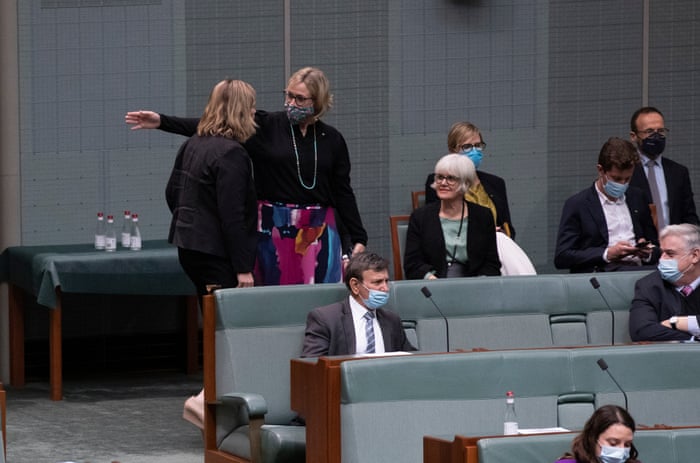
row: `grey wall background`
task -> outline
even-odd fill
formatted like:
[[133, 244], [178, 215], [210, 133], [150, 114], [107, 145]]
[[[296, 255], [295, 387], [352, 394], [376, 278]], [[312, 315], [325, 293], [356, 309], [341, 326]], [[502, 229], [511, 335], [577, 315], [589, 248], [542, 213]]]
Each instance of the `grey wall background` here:
[[[410, 191], [420, 189], [437, 159], [446, 152], [446, 133], [456, 120], [470, 120], [482, 129], [489, 148], [482, 169], [506, 178], [517, 238], [541, 272], [554, 272], [551, 260], [562, 201], [594, 180], [598, 149], [609, 136], [627, 137], [630, 114], [644, 102], [643, 78], [648, 77], [648, 102], [664, 111], [671, 133], [666, 154], [687, 165], [696, 184], [700, 167], [693, 155], [700, 117], [700, 7], [692, 0], [650, 1], [649, 74], [642, 69], [645, 0], [598, 1], [584, 0], [401, 0], [366, 1], [309, 0], [289, 2], [289, 36], [285, 36], [285, 0], [234, 1], [214, 0], [38, 0], [16, 3], [18, 67], [0, 69], [3, 74], [17, 72], [19, 103], [16, 120], [3, 119], [4, 129], [16, 123], [20, 152], [9, 150], [6, 136], [0, 154], [6, 167], [18, 159], [19, 196], [3, 198], [4, 211], [20, 208], [20, 224], [3, 212], [2, 245], [87, 242], [92, 239], [95, 212], [102, 210], [119, 216], [125, 208], [139, 213], [145, 239], [166, 237], [169, 219], [163, 192], [181, 137], [150, 131], [130, 132], [122, 121], [125, 111], [146, 108], [172, 114], [199, 116], [212, 86], [224, 77], [242, 78], [257, 87], [259, 107], [273, 111], [282, 107], [281, 91], [286, 83], [285, 48], [288, 44], [291, 70], [310, 64], [322, 68], [330, 77], [337, 105], [326, 119], [346, 136], [353, 162], [353, 182], [373, 250], [390, 255], [388, 215], [410, 213]], [[13, 176], [12, 168], [5, 167], [1, 174]]]

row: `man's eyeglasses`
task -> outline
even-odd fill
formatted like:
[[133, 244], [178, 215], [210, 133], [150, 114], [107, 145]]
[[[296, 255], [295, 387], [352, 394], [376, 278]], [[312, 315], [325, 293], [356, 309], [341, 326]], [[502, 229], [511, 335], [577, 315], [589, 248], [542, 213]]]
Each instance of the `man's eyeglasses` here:
[[486, 148], [486, 143], [484, 142], [478, 142], [480, 143], [471, 144], [467, 144], [461, 145], [461, 151], [469, 151], [473, 149], [474, 148], [482, 150]]
[[669, 129], [667, 128], [662, 128], [654, 129], [650, 128], [642, 131], [636, 131], [637, 134], [646, 136], [645, 137], [645, 138], [650, 136], [653, 134], [657, 134], [661, 136], [662, 137], [666, 137], [669, 133]]
[[303, 105], [308, 101], [312, 101], [315, 99], [313, 98], [295, 94], [284, 90], [283, 92], [287, 100], [296, 102], [299, 105]]
[[455, 185], [459, 180], [459, 178], [455, 176], [451, 175], [435, 174], [435, 183], [440, 183], [445, 182], [449, 185]]

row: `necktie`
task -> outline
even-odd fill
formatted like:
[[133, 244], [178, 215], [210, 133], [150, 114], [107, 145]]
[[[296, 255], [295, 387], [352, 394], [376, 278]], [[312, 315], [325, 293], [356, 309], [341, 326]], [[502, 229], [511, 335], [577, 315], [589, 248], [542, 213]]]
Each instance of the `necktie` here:
[[366, 321], [365, 327], [365, 331], [367, 342], [366, 353], [375, 353], [375, 337], [374, 333], [373, 320], [375, 317], [375, 313], [372, 311], [367, 311], [363, 317]]
[[683, 295], [687, 297], [688, 296], [693, 292], [693, 290], [692, 286], [688, 285], [684, 286], [683, 286], [680, 291]]
[[650, 160], [647, 164], [648, 170], [647, 177], [653, 201], [656, 207], [657, 223], [657, 229], [662, 230], [665, 226], [663, 210], [663, 204], [661, 200], [656, 175], [656, 171], [655, 167], [658, 163], [654, 160]]

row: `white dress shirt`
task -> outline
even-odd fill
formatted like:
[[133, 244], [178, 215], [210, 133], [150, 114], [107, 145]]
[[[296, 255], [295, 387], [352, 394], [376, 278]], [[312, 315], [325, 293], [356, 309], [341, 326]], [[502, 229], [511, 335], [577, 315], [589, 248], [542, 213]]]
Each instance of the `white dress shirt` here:
[[[348, 297], [353, 318], [357, 354], [365, 354], [367, 349], [367, 340], [365, 332], [366, 321], [363, 316], [369, 310], [360, 304], [351, 296]], [[373, 317], [373, 323], [375, 339], [375, 353], [385, 353], [385, 349], [382, 332], [377, 318]]]

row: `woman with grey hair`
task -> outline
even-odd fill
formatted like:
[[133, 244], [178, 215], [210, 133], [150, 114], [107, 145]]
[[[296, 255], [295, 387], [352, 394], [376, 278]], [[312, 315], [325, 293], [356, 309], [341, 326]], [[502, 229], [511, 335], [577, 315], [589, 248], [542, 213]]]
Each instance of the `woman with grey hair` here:
[[431, 186], [436, 192], [440, 201], [428, 204], [415, 210], [411, 215], [407, 232], [404, 259], [404, 271], [408, 279], [432, 279], [450, 277], [464, 277], [484, 275], [500, 275], [500, 264], [497, 249], [494, 218], [489, 209], [466, 200], [465, 194], [476, 180], [476, 173], [473, 162], [466, 157], [458, 154], [449, 154], [442, 157], [435, 166], [435, 181]]

